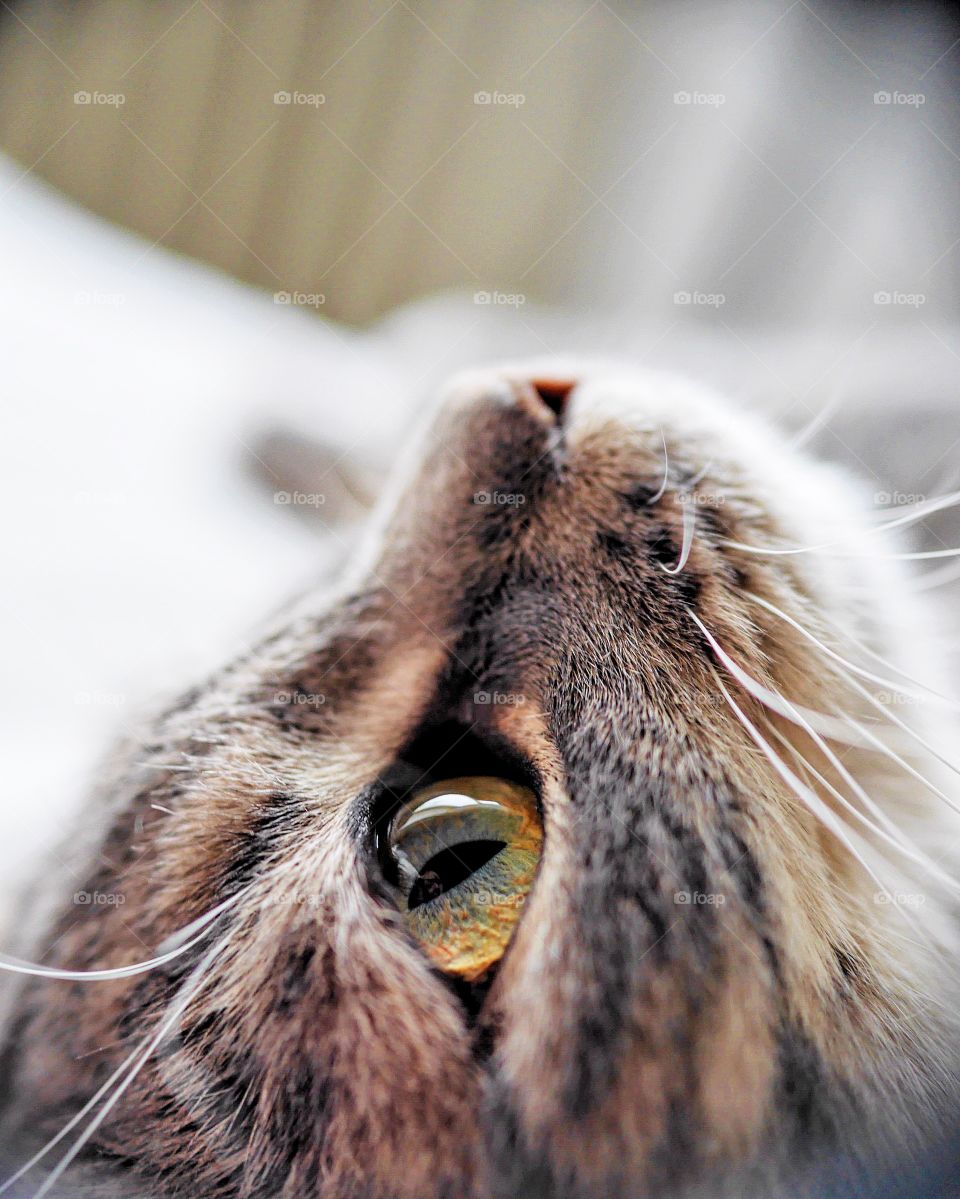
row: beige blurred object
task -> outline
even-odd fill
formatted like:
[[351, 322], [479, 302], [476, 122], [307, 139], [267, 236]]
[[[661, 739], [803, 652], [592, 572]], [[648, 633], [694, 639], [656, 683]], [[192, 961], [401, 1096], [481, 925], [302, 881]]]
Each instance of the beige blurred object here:
[[563, 280], [546, 278], [559, 262], [544, 255], [592, 202], [588, 184], [605, 152], [605, 130], [616, 129], [614, 83], [636, 51], [611, 11], [603, 19], [575, 4], [444, 3], [330, 3], [305, 0], [81, 0], [74, 4], [29, 0], [0, 10], [0, 147], [96, 212], [159, 244], [192, 255], [273, 291], [296, 293], [331, 317], [361, 323], [412, 297], [448, 284], [534, 296], [555, 294]]

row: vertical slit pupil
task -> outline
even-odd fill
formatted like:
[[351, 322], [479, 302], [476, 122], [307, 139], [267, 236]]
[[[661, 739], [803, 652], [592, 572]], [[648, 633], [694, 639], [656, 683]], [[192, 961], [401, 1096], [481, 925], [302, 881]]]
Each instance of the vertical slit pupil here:
[[493, 858], [506, 846], [505, 842], [497, 840], [476, 840], [459, 844], [451, 848], [446, 848], [433, 856], [423, 865], [411, 889], [408, 899], [408, 910], [412, 910], [443, 894], [468, 878]]

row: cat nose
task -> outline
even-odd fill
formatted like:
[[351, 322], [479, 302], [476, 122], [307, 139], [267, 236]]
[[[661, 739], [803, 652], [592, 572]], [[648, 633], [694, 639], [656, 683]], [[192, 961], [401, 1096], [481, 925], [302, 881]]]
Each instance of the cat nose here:
[[532, 380], [531, 385], [540, 399], [555, 415], [559, 422], [563, 418], [569, 398], [576, 385], [576, 381], [565, 377], [560, 378], [546, 377]]
[[538, 375], [533, 378], [516, 381], [515, 385], [522, 405], [540, 419], [556, 425], [562, 424], [568, 405], [569, 399], [577, 384], [577, 380], [566, 375]]

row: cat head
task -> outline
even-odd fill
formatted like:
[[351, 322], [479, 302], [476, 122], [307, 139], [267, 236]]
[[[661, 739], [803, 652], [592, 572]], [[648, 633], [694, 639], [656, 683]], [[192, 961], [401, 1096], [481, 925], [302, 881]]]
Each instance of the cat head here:
[[[262, 639], [163, 716], [107, 789], [102, 845], [77, 902], [66, 901], [44, 945], [46, 966], [118, 972], [100, 981], [36, 979], [20, 995], [11, 1042], [10, 1128], [51, 1137], [104, 1086], [78, 1132], [97, 1119], [80, 1155], [161, 1194], [407, 1197], [667, 1194], [704, 1184], [712, 1194], [797, 1170], [804, 1150], [827, 1154], [834, 1143], [911, 1142], [948, 1084], [953, 1017], [943, 949], [954, 944], [949, 905], [924, 845], [954, 834], [952, 813], [891, 758], [873, 681], [846, 668], [864, 641], [879, 655], [910, 657], [897, 623], [913, 610], [899, 565], [869, 551], [858, 490], [725, 401], [677, 378], [594, 364], [532, 364], [458, 375], [404, 454], [341, 589], [300, 599]], [[899, 895], [923, 893], [924, 937], [914, 935]], [[927, 717], [908, 711], [903, 736]]]

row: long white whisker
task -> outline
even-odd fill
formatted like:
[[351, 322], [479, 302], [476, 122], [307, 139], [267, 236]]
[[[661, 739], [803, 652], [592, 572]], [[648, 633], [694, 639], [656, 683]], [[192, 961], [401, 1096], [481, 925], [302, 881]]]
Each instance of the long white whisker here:
[[[868, 690], [849, 677], [846, 681], [872, 705], [882, 713], [886, 719], [897, 725], [913, 740], [919, 744], [938, 761], [954, 773], [960, 776], [960, 767], [947, 758], [929, 742], [891, 711], [872, 696]], [[924, 779], [922, 781], [940, 798], [944, 800], [954, 811], [960, 812], [960, 806], [932, 784]]]
[[810, 421], [791, 438], [789, 444], [792, 449], [798, 449], [808, 442], [822, 427], [844, 401], [845, 393], [842, 388], [838, 387], [833, 394]]
[[680, 555], [676, 565], [672, 567], [661, 566], [665, 573], [672, 575], [677, 575], [683, 570], [687, 562], [692, 547], [695, 529], [696, 514], [694, 504], [688, 501], [683, 503], [683, 537]]
[[787, 719], [798, 723], [790, 708], [801, 714], [814, 727], [818, 726], [825, 736], [840, 742], [864, 749], [870, 748], [869, 744], [851, 740], [842, 723], [819, 712], [815, 712], [800, 705], [792, 705], [788, 708], [785, 699], [753, 678], [726, 653], [709, 630], [692, 610], [688, 610], [689, 615], [701, 630], [721, 662], [743, 688], [762, 703]]
[[952, 563], [947, 566], [927, 573], [915, 581], [914, 588], [917, 592], [925, 592], [957, 581], [960, 577], [960, 563]]
[[870, 820], [820, 772], [784, 737], [771, 725], [770, 727], [841, 804], [847, 810], [872, 832], [911, 860], [924, 867], [953, 890], [960, 890], [960, 881], [954, 879], [916, 845], [906, 838], [855, 778], [841, 761], [811, 727], [805, 730], [854, 793], [883, 826], [879, 827]]
[[876, 744], [877, 748], [938, 798], [942, 800], [960, 813], [960, 807], [956, 806], [953, 800], [945, 793], [878, 737], [868, 731], [849, 715], [845, 715], [845, 719], [863, 735]]
[[156, 956], [150, 959], [120, 967], [96, 970], [72, 970], [49, 967], [24, 961], [10, 955], [0, 954], [0, 970], [22, 975], [68, 981], [87, 981], [91, 982], [116, 980], [148, 972], [177, 958], [197, 944], [207, 935], [207, 928], [220, 914], [240, 901], [249, 889], [248, 886], [165, 940]]
[[169, 1013], [164, 1019], [157, 1031], [152, 1035], [124, 1079], [119, 1083], [114, 1092], [70, 1149], [61, 1159], [35, 1194], [34, 1199], [43, 1199], [50, 1191], [139, 1074], [154, 1051], [181, 1016], [190, 1002], [209, 980], [209, 968], [215, 960], [229, 945], [231, 934], [227, 935], [210, 949], [180, 991]]
[[[842, 805], [877, 836], [905, 855], [937, 874], [951, 887], [960, 889], [960, 881], [954, 880], [918, 849], [904, 839], [901, 833], [853, 776], [843, 763], [804, 717], [797, 707], [776, 691], [767, 691], [777, 701], [774, 709], [800, 726], [813, 741], [864, 805], [886, 828], [880, 827], [872, 822], [823, 777], [817, 774]], [[695, 614], [691, 613], [721, 661], [739, 682], [741, 675], [745, 674], [722, 648], [715, 638]], [[807, 766], [816, 773], [815, 768], [807, 761]]]
[[932, 696], [945, 701], [952, 705], [958, 703], [955, 698], [946, 695], [908, 674], [894, 663], [883, 657], [832, 618], [824, 613], [830, 624], [858, 649], [882, 665], [900, 675], [910, 683]]
[[[830, 664], [836, 674], [852, 687], [888, 720], [894, 723], [950, 770], [960, 775], [960, 768], [943, 755], [910, 726], [903, 721], [853, 678], [839, 670], [837, 663], [846, 667], [850, 665], [842, 658], [830, 650], [786, 613], [756, 596], [750, 596], [755, 600], [780, 617], [826, 651], [829, 657], [835, 660]], [[870, 675], [867, 671], [867, 676], [887, 686], [892, 686], [889, 682]], [[894, 690], [901, 690], [905, 695], [910, 693], [894, 686]], [[942, 798], [946, 798], [942, 792], [937, 792]], [[857, 673], [865, 674], [857, 668]], [[954, 806], [948, 798], [947, 802]]]
[[669, 480], [669, 459], [665, 436], [661, 428], [661, 437], [663, 446], [664, 458], [664, 469], [663, 478], [659, 489], [656, 494], [650, 497], [649, 504], [655, 504], [662, 498], [666, 491]]
[[889, 529], [899, 529], [901, 525], [912, 524], [937, 512], [941, 512], [946, 508], [955, 508], [960, 502], [960, 492], [951, 492], [946, 495], [937, 495], [933, 500], [920, 500], [915, 504], [906, 504], [883, 510], [884, 515], [888, 512], [901, 512], [902, 516], [881, 522], [872, 532], [883, 532]]
[[[952, 547], [947, 549], [927, 551], [860, 553], [851, 551], [838, 551], [831, 548], [842, 543], [842, 541], [824, 543], [809, 546], [782, 548], [756, 546], [732, 540], [724, 540], [719, 544], [745, 552], [765, 556], [786, 556], [807, 553], [815, 553], [825, 557], [832, 557], [854, 559], [874, 559], [907, 561], [914, 560], [929, 560], [956, 557], [960, 556], [960, 547]], [[881, 529], [874, 529], [867, 532], [884, 531]]]
[[849, 670], [863, 678], [904, 695], [921, 700], [938, 701], [955, 710], [960, 710], [960, 701], [919, 685], [928, 695], [904, 686], [895, 681], [873, 673], [851, 662], [828, 646], [791, 616], [764, 598], [751, 593], [746, 593], [748, 598], [787, 623], [829, 657]]
[[[715, 674], [717, 683], [728, 704], [748, 734], [790, 789], [821, 822], [837, 838], [888, 898], [893, 899], [888, 889], [850, 839], [838, 818], [820, 797], [790, 770], [752, 723], [727, 690], [719, 676]], [[894, 904], [908, 924], [923, 935], [923, 930], [914, 924], [905, 910]]]
[[[823, 553], [827, 556], [850, 557], [875, 557], [911, 559], [921, 557], [951, 557], [960, 554], [960, 549], [894, 554], [886, 553], [879, 555], [872, 553], [860, 554], [848, 551], [831, 554], [825, 553], [850, 540], [849, 536], [809, 545], [784, 547], [756, 546], [732, 540], [725, 540], [720, 544], [746, 552], [772, 556], [789, 556], [807, 553]], [[932, 514], [960, 504], [960, 491], [911, 505], [909, 512], [881, 522], [871, 528], [858, 531], [860, 538], [882, 533], [917, 522]]]

